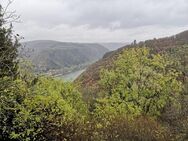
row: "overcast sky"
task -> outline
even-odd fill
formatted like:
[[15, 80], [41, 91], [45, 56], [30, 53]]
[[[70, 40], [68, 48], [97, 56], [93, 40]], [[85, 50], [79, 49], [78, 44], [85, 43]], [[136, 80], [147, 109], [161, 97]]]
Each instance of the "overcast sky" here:
[[11, 5], [11, 9], [15, 9], [20, 16], [21, 14], [21, 23], [15, 25], [15, 31], [25, 37], [25, 40], [38, 40], [42, 39], [63, 41], [70, 42], [132, 42], [134, 39], [139, 40], [144, 40], [156, 37], [168, 36], [188, 29], [188, 0], [14, 0], [14, 3]]

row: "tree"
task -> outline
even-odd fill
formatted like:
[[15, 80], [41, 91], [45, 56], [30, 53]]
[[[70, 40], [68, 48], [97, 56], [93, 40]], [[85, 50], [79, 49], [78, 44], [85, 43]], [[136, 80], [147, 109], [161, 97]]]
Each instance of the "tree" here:
[[24, 99], [22, 103], [17, 105], [18, 111], [13, 121], [13, 129], [10, 136], [15, 139], [23, 140], [42, 141], [54, 140], [58, 141], [67, 140], [76, 140], [82, 137], [82, 132], [81, 130], [86, 117], [87, 111], [85, 104], [81, 100], [80, 94], [75, 88], [75, 86], [69, 83], [65, 83], [61, 81], [52, 79], [51, 78], [41, 77], [33, 87], [27, 89], [30, 89], [30, 91]]
[[[18, 41], [18, 37], [13, 35], [12, 27], [12, 22], [16, 20], [14, 12], [7, 12], [7, 8], [11, 3], [10, 1], [6, 8], [3, 8], [0, 4], [0, 78], [7, 76], [15, 77], [17, 74], [18, 63], [17, 56], [18, 56], [17, 51], [18, 53], [17, 49], [20, 45]], [[10, 26], [7, 26], [7, 24], [10, 24]]]
[[99, 85], [100, 85], [100, 93], [106, 97], [102, 98], [99, 98], [95, 104], [95, 108], [93, 113], [94, 117], [97, 122], [96, 128], [101, 136], [107, 140], [172, 140], [169, 138], [174, 138], [171, 134], [169, 128], [157, 120], [167, 105], [175, 105], [177, 109], [176, 101], [182, 90], [182, 83], [178, 79], [181, 73], [174, 69], [174, 62], [166, 55], [156, 54], [152, 54], [149, 49], [144, 47], [140, 48], [136, 48], [129, 48], [124, 50], [124, 51], [117, 59], [114, 63], [113, 67], [109, 69], [105, 69], [101, 70]]
[[180, 74], [177, 70], [173, 69], [173, 62], [165, 55], [155, 54], [157, 55], [151, 54], [147, 48], [143, 47], [144, 48], [133, 48], [127, 49], [120, 55], [112, 69], [108, 70], [102, 70], [101, 75], [101, 79], [100, 84], [103, 90], [106, 94], [106, 98], [102, 100], [97, 108], [100, 112], [100, 105], [102, 105], [104, 111], [109, 112], [113, 115], [115, 112], [117, 115], [122, 113], [129, 114], [141, 114], [153, 116], [158, 116], [167, 104], [173, 104], [178, 96], [182, 89], [182, 84], [177, 79]]
[[18, 70], [18, 61], [17, 57], [18, 55], [18, 51], [17, 49], [20, 45], [16, 36], [14, 36], [12, 29], [12, 22], [16, 21], [17, 17], [14, 11], [12, 12], [7, 11], [10, 4], [11, 4], [11, 0], [9, 2], [5, 8], [4, 9], [0, 3], [0, 98], [0, 140], [10, 140], [9, 135], [10, 130], [11, 132], [12, 124], [13, 126], [12, 121], [14, 117], [16, 112], [15, 107], [16, 103], [19, 103], [21, 99], [20, 99], [22, 96], [22, 92], [18, 89], [22, 84], [20, 86], [20, 82], [16, 80], [18, 73], [17, 68]]

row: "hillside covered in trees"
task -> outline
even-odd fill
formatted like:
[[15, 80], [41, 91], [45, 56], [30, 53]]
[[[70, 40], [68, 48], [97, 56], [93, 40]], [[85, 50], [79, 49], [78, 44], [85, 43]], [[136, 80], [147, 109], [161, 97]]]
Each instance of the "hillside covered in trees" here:
[[93, 43], [73, 43], [63, 42], [53, 41], [43, 40], [40, 40], [36, 41], [31, 41], [22, 43], [23, 49], [20, 49], [20, 56], [25, 58], [29, 60], [34, 66], [35, 71], [38, 73], [44, 73], [49, 74], [54, 76], [57, 75], [62, 75], [86, 68], [89, 64], [93, 63], [101, 58], [107, 51], [108, 53], [108, 49], [104, 47], [99, 44]]
[[[175, 54], [178, 55], [173, 57], [176, 58], [177, 56], [186, 57], [187, 50], [186, 49], [184, 46], [188, 44], [188, 31], [185, 31], [183, 32], [173, 36], [164, 38], [149, 40], [147, 40], [143, 42], [139, 42], [138, 44], [133, 44], [125, 46], [115, 51], [112, 51], [105, 54], [102, 59], [90, 66], [76, 81], [78, 81], [85, 86], [85, 85], [89, 86], [93, 86], [97, 84], [95, 83], [100, 79], [99, 77], [100, 69], [103, 68], [108, 68], [112, 67], [114, 60], [116, 60], [119, 55], [127, 48], [138, 47], [147, 47], [153, 52], [158, 53], [167, 52], [172, 53], [169, 51], [176, 50], [181, 50], [177, 53], [183, 52], [182, 53], [184, 52], [184, 54]], [[186, 58], [182, 58], [182, 61], [185, 61], [186, 64]]]

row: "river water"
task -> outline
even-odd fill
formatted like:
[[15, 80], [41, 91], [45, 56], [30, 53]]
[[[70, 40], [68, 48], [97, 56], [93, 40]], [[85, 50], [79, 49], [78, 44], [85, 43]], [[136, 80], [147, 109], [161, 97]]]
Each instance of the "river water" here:
[[64, 79], [62, 80], [69, 81], [74, 81], [81, 73], [85, 71], [85, 69], [81, 69], [83, 70], [79, 70], [65, 75], [59, 76], [62, 78]]

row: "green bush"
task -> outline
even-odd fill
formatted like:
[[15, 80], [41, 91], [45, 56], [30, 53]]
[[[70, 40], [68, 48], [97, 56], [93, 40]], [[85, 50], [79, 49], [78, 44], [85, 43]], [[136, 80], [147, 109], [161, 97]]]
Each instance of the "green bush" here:
[[78, 136], [79, 125], [83, 124], [85, 120], [87, 111], [85, 106], [81, 100], [79, 92], [75, 90], [71, 84], [61, 82], [61, 81], [48, 78], [39, 78], [38, 82], [34, 86], [30, 88], [30, 92], [21, 104], [17, 105], [18, 112], [15, 117], [13, 121], [13, 126], [14, 130], [11, 134], [11, 137], [16, 139], [23, 140], [69, 140], [74, 138]]

